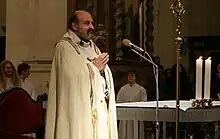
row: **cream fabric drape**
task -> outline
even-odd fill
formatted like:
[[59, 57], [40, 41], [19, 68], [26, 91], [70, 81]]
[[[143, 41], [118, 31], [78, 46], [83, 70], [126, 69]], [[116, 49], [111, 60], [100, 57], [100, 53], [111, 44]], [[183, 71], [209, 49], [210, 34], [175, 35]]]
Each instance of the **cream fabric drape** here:
[[[79, 44], [74, 42], [75, 36], [73, 32], [70, 31], [64, 35], [65, 38], [69, 38], [72, 42], [71, 44], [67, 41], [61, 41], [57, 44], [55, 53], [52, 64], [50, 84], [49, 88], [46, 123], [46, 129], [45, 138], [48, 139], [118, 139], [117, 129], [116, 112], [114, 89], [113, 81], [112, 77], [111, 72], [108, 66], [105, 68], [106, 78], [106, 82], [110, 88], [110, 93], [109, 108], [108, 110], [105, 102], [104, 93], [102, 87], [102, 78], [98, 70], [87, 58], [87, 57], [80, 53]], [[98, 54], [100, 53], [96, 46], [91, 41], [94, 52]]]

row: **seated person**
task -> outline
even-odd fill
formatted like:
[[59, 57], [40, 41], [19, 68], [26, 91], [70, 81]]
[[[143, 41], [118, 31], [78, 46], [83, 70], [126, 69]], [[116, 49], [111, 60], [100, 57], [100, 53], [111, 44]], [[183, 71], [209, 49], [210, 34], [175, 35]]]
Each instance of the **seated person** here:
[[14, 87], [21, 87], [21, 84], [20, 79], [14, 66], [11, 61], [6, 60], [1, 63], [0, 64], [0, 92], [1, 92], [5, 91]]

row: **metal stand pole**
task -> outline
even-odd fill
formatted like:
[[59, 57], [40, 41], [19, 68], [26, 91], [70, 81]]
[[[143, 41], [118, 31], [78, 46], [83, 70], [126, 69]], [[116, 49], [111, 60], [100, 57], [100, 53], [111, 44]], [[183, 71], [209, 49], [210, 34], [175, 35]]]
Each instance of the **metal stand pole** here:
[[152, 64], [153, 66], [153, 71], [155, 79], [156, 85], [156, 139], [159, 139], [159, 130], [160, 132], [159, 127], [160, 127], [159, 122], [159, 88], [158, 84], [159, 86], [158, 82], [159, 84], [158, 79], [158, 65], [156, 65], [153, 61], [151, 57], [146, 51], [144, 52], [149, 58], [149, 59], [142, 55], [138, 52], [135, 50], [131, 49], [132, 51], [141, 57], [145, 60]]
[[177, 37], [175, 38], [176, 54], [176, 86], [176, 139], [179, 139], [179, 130], [180, 132], [179, 125], [179, 115], [180, 99], [180, 60], [181, 58], [180, 53], [181, 49], [180, 46], [182, 42], [181, 28], [182, 22], [181, 17], [184, 12], [185, 12], [183, 4], [182, 5], [181, 0], [175, 0], [174, 3], [175, 4], [172, 4], [170, 8], [172, 12], [175, 16], [177, 24], [176, 29]]

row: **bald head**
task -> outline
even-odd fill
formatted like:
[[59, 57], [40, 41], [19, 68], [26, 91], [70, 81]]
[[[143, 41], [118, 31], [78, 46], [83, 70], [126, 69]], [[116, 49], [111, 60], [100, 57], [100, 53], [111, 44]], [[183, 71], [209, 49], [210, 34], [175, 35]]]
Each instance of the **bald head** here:
[[88, 11], [84, 10], [75, 10], [77, 11], [73, 11], [69, 19], [68, 24], [68, 28], [72, 30], [71, 28], [72, 24], [73, 23], [74, 23], [78, 24], [81, 17], [87, 15], [85, 16], [89, 16], [92, 17], [90, 13]]
[[69, 29], [76, 33], [76, 35], [80, 38], [85, 41], [89, 41], [91, 38], [90, 32], [94, 30], [93, 21], [93, 19], [90, 13], [84, 10], [77, 10], [76, 12], [75, 10], [69, 20]]
[[88, 11], [84, 10], [76, 10], [75, 13], [77, 16], [80, 15], [86, 15], [84, 14], [89, 15], [91, 16], [91, 15]]

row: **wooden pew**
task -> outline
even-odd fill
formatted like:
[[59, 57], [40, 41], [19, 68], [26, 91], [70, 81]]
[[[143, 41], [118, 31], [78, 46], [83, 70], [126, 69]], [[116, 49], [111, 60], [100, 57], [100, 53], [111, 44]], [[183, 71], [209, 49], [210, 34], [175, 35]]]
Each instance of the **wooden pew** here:
[[[41, 103], [34, 100], [33, 100], [25, 90], [21, 88], [14, 88], [2, 93], [0, 96], [0, 139], [8, 138], [13, 139], [29, 139], [32, 137], [23, 136], [23, 134], [36, 133], [37, 139], [39, 138], [43, 138], [43, 133], [42, 133], [44, 129], [43, 118], [43, 111]], [[38, 136], [41, 135], [41, 137]], [[38, 132], [40, 131], [41, 133]]]

